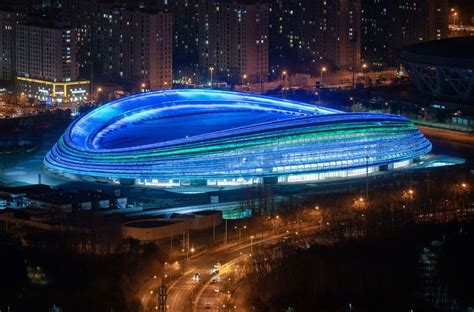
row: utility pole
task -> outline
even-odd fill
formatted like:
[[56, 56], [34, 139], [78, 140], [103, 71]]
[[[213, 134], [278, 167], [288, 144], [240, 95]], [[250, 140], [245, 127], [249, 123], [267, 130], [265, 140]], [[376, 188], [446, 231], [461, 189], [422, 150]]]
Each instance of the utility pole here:
[[187, 231], [186, 249], [187, 254], [187, 258], [189, 261], [189, 249], [190, 241], [190, 237], [189, 228]]
[[228, 221], [229, 220], [225, 219], [225, 231], [224, 244], [227, 245], [228, 237]]
[[213, 216], [213, 242], [215, 242], [215, 216]]
[[170, 250], [172, 254], [173, 246], [173, 232], [171, 232], [170, 243]]

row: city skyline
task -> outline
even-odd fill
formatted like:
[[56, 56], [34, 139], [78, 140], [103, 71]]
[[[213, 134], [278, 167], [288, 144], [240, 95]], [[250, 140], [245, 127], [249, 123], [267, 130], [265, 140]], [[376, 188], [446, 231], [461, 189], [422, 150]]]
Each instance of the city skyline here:
[[470, 0], [14, 0], [2, 0], [0, 8], [0, 311], [229, 312], [279, 312], [330, 311], [341, 312], [404, 311], [457, 312], [474, 311], [474, 169], [474, 3]]

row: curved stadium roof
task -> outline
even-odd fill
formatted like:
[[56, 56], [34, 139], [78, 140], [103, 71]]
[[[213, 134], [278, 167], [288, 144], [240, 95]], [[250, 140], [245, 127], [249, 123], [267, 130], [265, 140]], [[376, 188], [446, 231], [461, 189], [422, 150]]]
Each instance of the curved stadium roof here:
[[257, 183], [268, 177], [287, 177], [291, 175], [318, 174], [326, 172], [346, 172], [360, 168], [382, 166], [413, 159], [430, 151], [432, 145], [407, 118], [387, 114], [347, 113], [313, 105], [259, 96], [213, 90], [186, 89], [151, 92], [124, 98], [106, 104], [79, 118], [70, 125], [58, 142], [45, 157], [44, 163], [51, 171], [73, 177], [89, 177], [109, 179], [131, 179], [137, 181], [164, 181], [169, 184], [179, 185], [196, 181], [209, 184], [218, 181], [229, 181], [247, 183]]
[[417, 63], [431, 65], [450, 66], [464, 68], [474, 68], [474, 36], [469, 36], [467, 37], [448, 38], [440, 40], [428, 41], [411, 45], [406, 47], [402, 50], [401, 57], [402, 60]]
[[421, 92], [439, 99], [461, 103], [473, 104], [474, 98], [474, 36], [465, 37], [451, 38], [420, 43], [408, 46], [404, 48], [401, 54], [401, 61], [414, 83]]

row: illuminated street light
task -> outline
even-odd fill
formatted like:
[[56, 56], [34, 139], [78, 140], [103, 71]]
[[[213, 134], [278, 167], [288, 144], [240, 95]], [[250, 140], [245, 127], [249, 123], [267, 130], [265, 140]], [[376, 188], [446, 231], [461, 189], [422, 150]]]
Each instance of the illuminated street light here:
[[[320, 88], [322, 87], [323, 81], [323, 72], [324, 74], [327, 70], [328, 69], [324, 66], [323, 66], [320, 71]], [[318, 92], [318, 101], [321, 101], [321, 92]]]
[[241, 242], [241, 233], [243, 228], [245, 230], [247, 228], [245, 224], [243, 227], [241, 227], [235, 226], [234, 229], [237, 230], [238, 230], [239, 236], [239, 245]]
[[211, 66], [210, 68], [209, 66], [210, 76], [210, 86], [212, 90], [213, 82], [213, 72], [215, 69], [215, 68]]
[[364, 76], [364, 70], [368, 68], [368, 66], [366, 63], [362, 64], [361, 69], [362, 76], [363, 74]]
[[285, 82], [286, 82], [287, 71], [285, 70], [283, 70], [282, 73], [280, 80], [281, 80], [281, 85], [282, 87], [285, 92], [285, 98], [287, 98], [287, 88], [285, 88], [284, 83]]
[[242, 77], [242, 80], [241, 85], [243, 86], [244, 85], [244, 81], [247, 79], [247, 75], [245, 73]]

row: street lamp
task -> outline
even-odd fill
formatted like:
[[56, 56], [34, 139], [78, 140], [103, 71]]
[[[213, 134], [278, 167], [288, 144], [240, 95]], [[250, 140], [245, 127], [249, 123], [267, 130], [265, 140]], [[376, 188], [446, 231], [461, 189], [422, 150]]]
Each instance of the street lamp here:
[[[103, 90], [102, 87], [98, 87], [97, 90], [97, 102], [98, 100], [99, 102], [100, 94]], [[23, 97], [23, 93], [22, 91], [22, 95]]]
[[327, 70], [328, 69], [324, 66], [323, 66], [320, 71], [320, 85], [319, 89], [320, 89], [318, 93], [318, 101], [321, 101], [321, 92], [322, 94], [321, 90], [323, 82], [323, 72], [324, 74]]
[[365, 72], [364, 70], [368, 68], [368, 66], [366, 63], [362, 64], [361, 69], [362, 78], [363, 76], [365, 81], [366, 80], [365, 77]]
[[457, 25], [456, 24], [458, 13], [457, 12], [453, 12], [453, 25]]
[[212, 90], [213, 82], [213, 72], [215, 68], [211, 66], [210, 68], [209, 66], [210, 76], [210, 86]]
[[247, 78], [247, 76], [245, 73], [242, 77], [242, 81], [241, 83], [242, 87], [244, 84], [244, 80], [248, 79]]
[[285, 81], [286, 83], [287, 76], [286, 78], [287, 74], [287, 72], [285, 69], [282, 73], [281, 78], [281, 83], [282, 87], [285, 92], [285, 98], [287, 98], [287, 88], [285, 88], [284, 83]]
[[327, 71], [327, 69], [324, 65], [321, 69], [320, 74], [320, 81], [321, 85], [323, 81], [323, 73]]
[[239, 234], [239, 245], [241, 242], [241, 233], [243, 228], [245, 230], [247, 227], [245, 225], [242, 227], [235, 226], [234, 229], [238, 230]]

